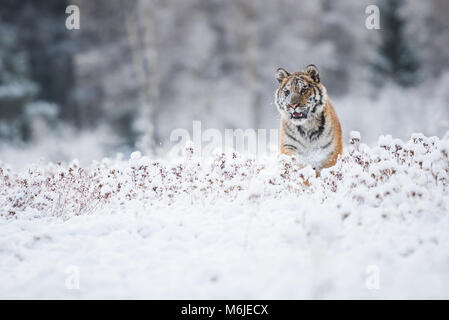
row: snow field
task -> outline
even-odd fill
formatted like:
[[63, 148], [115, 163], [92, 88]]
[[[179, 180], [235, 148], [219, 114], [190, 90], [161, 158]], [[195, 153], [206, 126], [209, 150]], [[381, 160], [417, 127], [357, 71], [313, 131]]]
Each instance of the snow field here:
[[[360, 142], [360, 134], [353, 133], [342, 157], [335, 167], [323, 170], [317, 178], [311, 168], [300, 169], [293, 159], [283, 156], [255, 158], [233, 153], [198, 159], [193, 157], [190, 148], [181, 159], [151, 159], [135, 152], [129, 160], [105, 159], [82, 168], [75, 160], [68, 164], [37, 164], [21, 170], [12, 170], [5, 164], [0, 165], [0, 298], [232, 298], [236, 299], [351, 298], [449, 298], [449, 266], [449, 218], [448, 214], [449, 140], [415, 134], [406, 142], [387, 136], [380, 136], [377, 146], [371, 148]], [[376, 288], [370, 286], [373, 277], [378, 280]]]

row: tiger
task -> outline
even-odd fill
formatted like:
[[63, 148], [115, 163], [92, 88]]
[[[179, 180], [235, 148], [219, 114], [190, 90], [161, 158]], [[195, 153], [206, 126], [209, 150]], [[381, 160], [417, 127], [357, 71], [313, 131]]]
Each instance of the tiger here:
[[318, 68], [311, 63], [304, 70], [290, 73], [283, 68], [278, 68], [274, 74], [279, 86], [275, 92], [275, 104], [281, 116], [280, 133], [280, 153], [293, 156], [297, 159], [302, 167], [309, 165], [316, 170], [318, 176], [321, 169], [332, 167], [337, 161], [343, 150], [342, 133], [340, 122], [327, 94], [327, 90], [321, 82]]

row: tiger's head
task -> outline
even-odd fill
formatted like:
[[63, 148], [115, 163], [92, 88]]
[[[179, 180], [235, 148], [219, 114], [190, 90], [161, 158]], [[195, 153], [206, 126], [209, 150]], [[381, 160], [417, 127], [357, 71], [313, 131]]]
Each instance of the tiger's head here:
[[311, 64], [302, 71], [295, 72], [291, 74], [282, 68], [277, 69], [275, 76], [279, 83], [279, 87], [275, 93], [275, 102], [278, 110], [283, 118], [289, 120], [295, 125], [301, 125], [308, 121], [308, 119], [313, 119], [320, 115], [326, 104], [327, 96], [327, 92], [325, 88], [320, 82], [320, 78], [318, 69], [315, 65]]

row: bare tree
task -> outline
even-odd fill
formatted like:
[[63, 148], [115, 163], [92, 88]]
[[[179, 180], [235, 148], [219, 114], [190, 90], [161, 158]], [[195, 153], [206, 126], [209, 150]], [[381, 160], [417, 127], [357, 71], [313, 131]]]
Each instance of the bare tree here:
[[242, 34], [242, 43], [244, 47], [244, 53], [245, 57], [244, 62], [245, 68], [244, 68], [246, 84], [249, 90], [251, 97], [251, 108], [253, 116], [253, 124], [254, 128], [259, 128], [261, 121], [261, 110], [262, 108], [261, 103], [262, 99], [260, 77], [259, 62], [259, 46], [258, 25], [259, 11], [255, 0], [242, 0], [238, 2], [238, 6], [244, 20], [246, 26], [240, 30]]
[[141, 148], [147, 150], [153, 147], [158, 140], [156, 121], [159, 99], [159, 90], [158, 57], [156, 35], [156, 27], [154, 11], [154, 3], [150, 0], [122, 0], [125, 17], [125, 22], [131, 49], [133, 63], [141, 90], [140, 91], [142, 103], [142, 107], [140, 116], [142, 121], [141, 125], [144, 133], [142, 139], [139, 143]]

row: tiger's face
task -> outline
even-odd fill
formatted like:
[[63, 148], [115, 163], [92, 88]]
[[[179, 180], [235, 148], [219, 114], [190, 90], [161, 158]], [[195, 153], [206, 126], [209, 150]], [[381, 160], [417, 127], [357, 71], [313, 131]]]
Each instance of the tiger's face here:
[[279, 83], [279, 87], [275, 93], [275, 102], [278, 110], [283, 118], [289, 120], [295, 125], [302, 125], [310, 119], [314, 118], [322, 112], [326, 103], [327, 96], [325, 87], [321, 84], [318, 70], [315, 65], [308, 65], [305, 70], [290, 74], [284, 68], [279, 68], [276, 72], [275, 76]]

